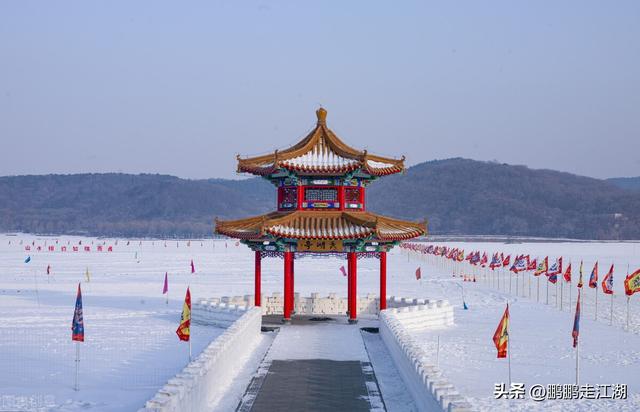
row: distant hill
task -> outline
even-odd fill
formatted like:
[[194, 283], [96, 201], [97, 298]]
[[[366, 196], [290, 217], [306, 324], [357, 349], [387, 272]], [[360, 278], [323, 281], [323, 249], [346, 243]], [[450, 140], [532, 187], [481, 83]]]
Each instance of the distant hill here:
[[187, 180], [165, 175], [89, 174], [71, 175], [21, 176], [0, 178], [0, 230], [45, 233], [57, 233], [129, 236], [211, 236], [214, 217], [228, 218], [265, 213], [272, 205], [273, 187], [268, 182], [255, 179], [239, 181], [217, 179], [203, 180]]
[[640, 191], [640, 177], [624, 177], [620, 178], [611, 178], [606, 180], [621, 188], [629, 190]]
[[[640, 193], [620, 188], [611, 182], [548, 170], [533, 170], [526, 167], [461, 159], [448, 159], [422, 163], [408, 169], [406, 174], [381, 178], [370, 186], [367, 196], [368, 210], [387, 215], [415, 220], [428, 218], [430, 232], [436, 234], [484, 234], [592, 239], [640, 239]], [[59, 233], [122, 236], [188, 237], [211, 236], [213, 217], [236, 218], [264, 213], [275, 208], [275, 188], [267, 182], [258, 178], [243, 180], [187, 180], [165, 175], [79, 174], [59, 175], [0, 177], [0, 232]]]
[[422, 163], [409, 168], [405, 176], [389, 176], [373, 184], [368, 193], [369, 206], [371, 210], [391, 212], [400, 217], [413, 219], [428, 218], [430, 232], [445, 234], [495, 234], [525, 236], [562, 237], [585, 239], [640, 239], [640, 194], [621, 189], [607, 181], [550, 170], [533, 170], [526, 167], [456, 158]]

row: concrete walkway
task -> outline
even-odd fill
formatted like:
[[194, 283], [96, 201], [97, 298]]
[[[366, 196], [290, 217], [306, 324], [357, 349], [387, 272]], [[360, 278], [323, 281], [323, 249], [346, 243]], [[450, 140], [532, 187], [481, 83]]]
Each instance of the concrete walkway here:
[[365, 320], [356, 325], [349, 325], [344, 317], [333, 317], [334, 321], [316, 322], [303, 318], [281, 328], [237, 410], [258, 412], [267, 411], [333, 411], [338, 410], [361, 411], [386, 411], [377, 383], [360, 331], [360, 327], [369, 326]]

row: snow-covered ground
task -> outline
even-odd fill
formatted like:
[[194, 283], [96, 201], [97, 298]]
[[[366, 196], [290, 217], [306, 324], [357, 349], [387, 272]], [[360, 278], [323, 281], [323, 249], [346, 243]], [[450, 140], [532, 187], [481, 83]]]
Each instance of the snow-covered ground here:
[[[186, 288], [190, 284], [193, 298], [253, 294], [253, 253], [232, 241], [166, 241], [159, 240], [131, 241], [67, 237], [1, 236], [0, 241], [0, 360], [0, 406], [24, 402], [44, 406], [41, 410], [136, 410], [171, 377], [186, 365], [188, 348], [175, 335]], [[581, 408], [585, 410], [640, 409], [639, 359], [640, 323], [637, 318], [640, 296], [631, 298], [631, 332], [624, 331], [626, 300], [622, 294], [622, 283], [628, 262], [633, 270], [640, 267], [640, 243], [448, 243], [469, 249], [538, 255], [564, 256], [565, 264], [572, 259], [575, 279], [580, 258], [584, 259], [585, 283], [595, 259], [600, 260], [600, 279], [613, 261], [616, 265], [614, 326], [609, 326], [609, 299], [599, 294], [599, 322], [593, 322], [593, 289], [586, 289], [581, 332], [581, 383], [601, 384], [628, 383], [629, 401], [545, 401], [517, 400], [510, 403], [492, 400], [494, 383], [507, 382], [507, 360], [497, 359], [491, 338], [507, 301], [511, 303], [512, 381], [530, 384], [574, 383], [574, 351], [570, 344], [575, 298], [570, 309], [565, 288], [563, 312], [554, 307], [555, 297], [551, 288], [550, 305], [545, 305], [545, 283], [541, 281], [541, 303], [535, 303], [536, 283], [532, 283], [533, 300], [516, 295], [514, 279], [511, 294], [481, 282], [467, 283], [451, 276], [451, 269], [436, 262], [430, 263], [394, 250], [388, 258], [388, 296], [447, 299], [456, 306], [456, 326], [440, 332], [439, 366], [458, 389], [483, 409], [534, 409], [545, 406], [551, 409]], [[295, 261], [295, 288], [302, 294], [335, 292], [346, 297], [347, 283], [338, 268], [346, 263], [335, 258], [320, 259], [302, 258]], [[73, 391], [74, 351], [70, 329], [77, 283], [82, 281], [86, 341], [81, 345], [80, 392]], [[364, 259], [358, 261], [358, 294], [378, 293], [378, 260]], [[263, 293], [282, 292], [282, 260], [265, 258], [262, 265]], [[193, 326], [193, 349], [194, 355], [223, 331], [219, 328]], [[427, 348], [434, 348], [438, 334], [424, 331], [420, 336]], [[24, 251], [24, 246], [33, 242], [37, 245], [55, 245], [55, 251]], [[165, 271], [169, 274], [169, 304], [161, 293]], [[79, 251], [60, 252], [60, 246], [69, 244], [68, 248], [82, 240]], [[96, 252], [97, 244], [113, 245], [113, 252]], [[464, 289], [469, 311], [461, 309], [461, 285]], [[422, 266], [423, 281], [415, 281], [415, 267]], [[194, 261], [197, 274], [190, 274], [190, 260]], [[84, 278], [88, 266], [91, 282]], [[91, 246], [91, 252], [82, 251], [85, 245]], [[45, 275], [49, 264], [53, 274]], [[28, 254], [32, 262], [23, 263]]]
[[[563, 256], [565, 261], [573, 260], [573, 282], [577, 281], [579, 261], [584, 258], [584, 290], [580, 337], [580, 385], [588, 384], [597, 385], [628, 384], [628, 400], [594, 399], [533, 401], [527, 392], [533, 384], [575, 384], [575, 355], [571, 334], [575, 309], [575, 282], [570, 306], [567, 283], [563, 289], [563, 310], [559, 311], [560, 301], [556, 304], [556, 287], [549, 288], [549, 305], [546, 305], [546, 276], [540, 278], [540, 303], [537, 303], [537, 279], [530, 275], [520, 275], [516, 293], [516, 276], [501, 272], [473, 269], [467, 263], [455, 265], [456, 273], [476, 274], [477, 282], [462, 282], [460, 277], [452, 277], [453, 266], [442, 263], [443, 258], [428, 258], [411, 256], [409, 266], [421, 265], [426, 276], [421, 288], [428, 296], [446, 297], [456, 305], [454, 327], [438, 331], [417, 332], [415, 337], [423, 342], [433, 364], [437, 362], [444, 373], [469, 400], [481, 410], [610, 410], [640, 410], [640, 385], [637, 379], [640, 368], [640, 323], [635, 315], [640, 308], [640, 296], [632, 296], [630, 303], [630, 331], [626, 331], [626, 298], [623, 291], [623, 282], [628, 261], [632, 271], [640, 266], [638, 243], [532, 243], [528, 244], [464, 243], [449, 243], [448, 246], [491, 252], [504, 250], [505, 254], [529, 253], [533, 256]], [[504, 382], [508, 388], [508, 359], [496, 359], [496, 350], [491, 339], [508, 301], [510, 305], [510, 342], [513, 382], [525, 384], [525, 400], [494, 400], [494, 384]], [[598, 307], [599, 319], [595, 321], [595, 291], [586, 286], [591, 269], [596, 259], [600, 261], [600, 281], [611, 262], [615, 262], [614, 326], [610, 326], [610, 297], [603, 295], [599, 285]], [[461, 306], [462, 288], [469, 311]], [[438, 337], [440, 344], [439, 356], [436, 361]], [[498, 276], [500, 280], [499, 291], [496, 285]], [[531, 280], [531, 294], [529, 298], [529, 280]], [[509, 294], [509, 276], [512, 282]], [[560, 286], [557, 291], [560, 300]]]

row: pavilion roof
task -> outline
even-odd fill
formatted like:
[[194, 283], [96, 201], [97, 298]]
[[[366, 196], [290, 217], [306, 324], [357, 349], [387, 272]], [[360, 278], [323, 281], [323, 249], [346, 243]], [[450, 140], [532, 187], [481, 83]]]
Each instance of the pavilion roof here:
[[238, 157], [238, 172], [245, 172], [263, 176], [267, 176], [276, 172], [281, 168], [290, 170], [303, 175], [339, 175], [360, 169], [373, 176], [380, 176], [398, 173], [404, 171], [404, 156], [400, 159], [394, 159], [370, 154], [365, 150], [357, 150], [347, 145], [326, 126], [326, 119], [327, 111], [321, 108], [316, 111], [317, 119], [317, 125], [306, 137], [292, 147], [282, 150], [277, 150], [270, 154], [255, 157], [243, 158]]
[[216, 220], [216, 232], [230, 237], [248, 240], [270, 237], [276, 237], [296, 239], [356, 239], [372, 237], [378, 240], [385, 241], [405, 240], [427, 234], [426, 224], [400, 220], [387, 217], [368, 212], [358, 211], [290, 211], [288, 212], [276, 212], [254, 217], [230, 221], [222, 221]]

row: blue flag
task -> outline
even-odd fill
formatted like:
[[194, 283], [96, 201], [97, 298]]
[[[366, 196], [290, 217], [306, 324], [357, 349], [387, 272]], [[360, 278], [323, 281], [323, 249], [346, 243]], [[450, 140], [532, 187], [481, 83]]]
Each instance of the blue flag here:
[[79, 282], [78, 286], [76, 302], [75, 306], [74, 315], [72, 323], [72, 340], [77, 341], [84, 342], [84, 326], [83, 319], [82, 298], [80, 284]]
[[572, 333], [573, 341], [573, 347], [575, 348], [578, 344], [579, 333], [580, 317], [580, 290], [578, 290], [578, 298], [576, 304], [576, 309]]
[[24, 263], [29, 263], [31, 261], [31, 257], [29, 256], [25, 259]]

